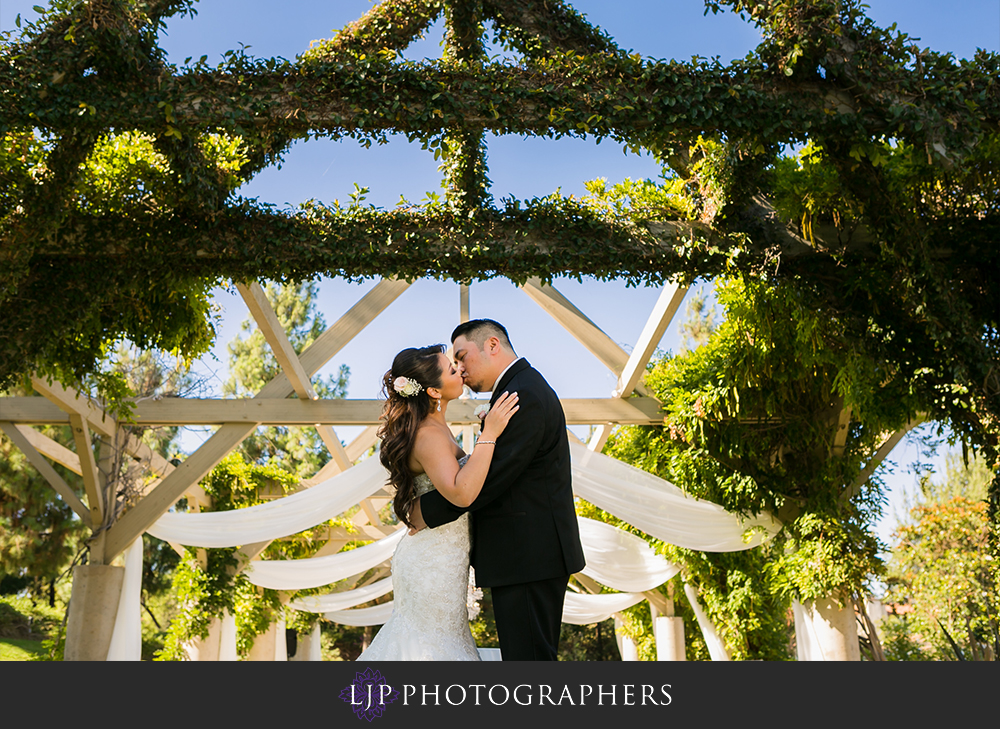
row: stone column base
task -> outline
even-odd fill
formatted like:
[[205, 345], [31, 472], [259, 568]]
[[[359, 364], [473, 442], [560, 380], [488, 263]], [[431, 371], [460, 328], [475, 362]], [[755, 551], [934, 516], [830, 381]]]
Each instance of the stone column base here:
[[72, 590], [68, 616], [64, 661], [106, 661], [114, 629], [125, 572], [122, 566], [96, 565], [80, 565], [74, 568]]

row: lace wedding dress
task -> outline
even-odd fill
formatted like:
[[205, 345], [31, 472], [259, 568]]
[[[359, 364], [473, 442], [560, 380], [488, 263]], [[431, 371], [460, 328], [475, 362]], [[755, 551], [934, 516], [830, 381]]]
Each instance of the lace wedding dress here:
[[[392, 615], [358, 660], [401, 661], [433, 660], [437, 661], [480, 660], [470, 628], [468, 611], [470, 530], [468, 513], [455, 521], [433, 529], [424, 529], [414, 535], [404, 534], [394, 553], [391, 565], [394, 599]], [[416, 492], [421, 495], [434, 489], [429, 477], [421, 473], [415, 479]], [[459, 460], [463, 467], [469, 456]]]

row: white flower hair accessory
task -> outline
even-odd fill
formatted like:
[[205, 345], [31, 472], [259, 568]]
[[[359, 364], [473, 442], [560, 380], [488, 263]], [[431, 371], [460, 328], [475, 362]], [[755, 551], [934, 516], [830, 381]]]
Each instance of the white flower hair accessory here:
[[479, 420], [483, 421], [490, 410], [490, 406], [487, 402], [478, 406], [474, 410], [474, 414]]
[[410, 397], [418, 394], [424, 388], [418, 382], [410, 378], [399, 376], [393, 382], [393, 389], [403, 397]]

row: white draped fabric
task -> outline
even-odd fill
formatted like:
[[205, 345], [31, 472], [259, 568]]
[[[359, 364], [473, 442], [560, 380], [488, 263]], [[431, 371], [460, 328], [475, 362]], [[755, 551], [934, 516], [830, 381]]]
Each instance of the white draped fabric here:
[[[571, 442], [574, 492], [602, 509], [665, 542], [700, 551], [737, 551], [756, 547], [781, 528], [768, 514], [750, 520], [728, 512], [716, 504], [685, 495], [681, 489], [644, 471]], [[310, 489], [261, 505], [234, 511], [191, 514], [166, 513], [148, 530], [151, 535], [170, 542], [206, 548], [230, 547], [279, 538], [300, 532], [334, 517], [385, 486], [388, 474], [377, 458], [370, 458]], [[621, 593], [588, 596], [567, 592], [563, 622], [578, 624], [596, 623], [643, 600], [642, 592], [660, 586], [679, 571], [639, 537], [602, 522], [580, 518], [581, 537], [588, 564], [583, 573]], [[272, 589], [295, 590], [324, 586], [363, 572], [389, 559], [405, 531], [402, 527], [389, 537], [349, 552], [302, 560], [253, 562], [246, 570], [251, 583]], [[373, 607], [350, 609], [391, 591], [391, 578], [353, 591], [295, 601], [293, 608], [322, 613], [328, 619], [348, 626], [382, 625], [392, 613], [392, 601]], [[723, 645], [692, 593], [688, 594], [714, 660], [729, 660]]]
[[[580, 625], [586, 625], [604, 621], [614, 613], [631, 607], [644, 599], [643, 594], [626, 593], [591, 595], [585, 595], [567, 591], [564, 606], [562, 622]], [[326, 619], [344, 625], [357, 626], [382, 625], [391, 617], [393, 601], [372, 607], [355, 609], [343, 609], [323, 613]], [[310, 611], [305, 605], [302, 609]], [[342, 593], [346, 596], [351, 593]]]
[[712, 661], [729, 661], [731, 658], [721, 638], [716, 631], [712, 622], [700, 605], [697, 590], [691, 585], [685, 582], [684, 587], [685, 593], [694, 612], [708, 649]]
[[608, 619], [612, 614], [624, 610], [637, 604], [645, 598], [643, 594], [626, 593], [586, 595], [567, 591], [564, 604], [562, 622], [577, 625], [586, 625], [601, 622]]
[[107, 661], [141, 661], [141, 601], [143, 554], [142, 536], [140, 536], [124, 552], [125, 572], [114, 627], [107, 657]]
[[369, 458], [311, 488], [261, 505], [230, 511], [187, 514], [183, 513], [164, 513], [147, 532], [162, 540], [189, 546], [212, 548], [232, 547], [280, 538], [306, 530], [336, 516], [382, 488], [387, 482], [386, 471], [377, 458]]
[[[654, 552], [642, 538], [608, 524], [585, 518], [579, 518], [581, 536], [587, 563], [584, 573], [602, 584], [624, 592], [638, 592], [653, 589], [673, 577], [680, 569]], [[330, 584], [365, 571], [389, 559], [405, 531], [401, 529], [389, 537], [353, 550], [317, 558], [281, 561], [257, 561], [250, 564], [245, 573], [252, 583], [267, 588], [281, 590], [300, 590]], [[366, 602], [360, 599], [355, 605]], [[309, 610], [314, 613], [326, 610]]]
[[[717, 504], [685, 495], [681, 489], [654, 475], [605, 455], [591, 451], [583, 445], [571, 443], [574, 492], [604, 510], [665, 542], [693, 550], [713, 552], [739, 551], [755, 547], [778, 532], [780, 525], [767, 515], [747, 519], [728, 512]], [[752, 528], [760, 527], [759, 531], [745, 540], [744, 535]]]
[[274, 590], [298, 590], [319, 587], [362, 573], [391, 558], [397, 544], [406, 532], [406, 528], [401, 528], [389, 536], [364, 546], [348, 551], [325, 556], [298, 560], [256, 561], [250, 563], [244, 573], [253, 584]]
[[624, 530], [603, 522], [582, 517], [578, 519], [586, 563], [583, 573], [604, 585], [623, 592], [642, 592], [656, 588], [677, 574], [680, 569], [655, 552], [644, 539]]
[[289, 607], [296, 610], [315, 613], [323, 613], [334, 612], [348, 609], [385, 595], [392, 590], [392, 578], [390, 576], [365, 586], [342, 592], [317, 596], [307, 596], [290, 602]]
[[[768, 516], [746, 519], [725, 511], [721, 506], [685, 495], [681, 489], [653, 475], [610, 457], [592, 452], [582, 445], [571, 443], [574, 491], [594, 504], [655, 537], [671, 544], [702, 551], [737, 551], [755, 547], [781, 527]], [[383, 487], [388, 477], [378, 458], [368, 458], [357, 465], [307, 490], [261, 505], [233, 511], [190, 514], [166, 513], [147, 531], [162, 540], [198, 547], [229, 547], [284, 537], [312, 527], [337, 515]], [[744, 534], [754, 526], [764, 530], [745, 541]]]
[[372, 607], [349, 610], [343, 610], [324, 613], [326, 619], [340, 624], [358, 627], [380, 625], [384, 624], [392, 614], [393, 602], [391, 601], [386, 603], [377, 605]]

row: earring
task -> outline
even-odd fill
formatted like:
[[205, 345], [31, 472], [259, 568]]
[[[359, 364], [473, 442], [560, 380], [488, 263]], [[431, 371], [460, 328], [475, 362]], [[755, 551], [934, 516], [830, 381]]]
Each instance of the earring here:
[[441, 401], [442, 400], [438, 399], [437, 404], [437, 412], [441, 412]]

